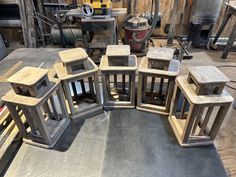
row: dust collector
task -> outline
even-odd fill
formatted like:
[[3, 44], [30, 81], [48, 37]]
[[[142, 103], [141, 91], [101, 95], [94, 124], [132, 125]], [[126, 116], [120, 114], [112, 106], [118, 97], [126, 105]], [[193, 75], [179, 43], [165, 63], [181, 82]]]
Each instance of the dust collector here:
[[[142, 17], [138, 16], [136, 12], [137, 12], [136, 6], [137, 2], [137, 0], [131, 0], [130, 3], [134, 2], [134, 10], [133, 14], [129, 14], [126, 18], [124, 23], [125, 35], [125, 43], [129, 45], [130, 45], [132, 53], [133, 52], [140, 52], [144, 54], [145, 54], [147, 47], [148, 41], [150, 38], [156, 26], [158, 20], [159, 20], [158, 16], [159, 8], [159, 0], [152, 0], [152, 4], [155, 5], [151, 8], [153, 9], [154, 7], [154, 14], [153, 19], [151, 25], [149, 24], [147, 19]], [[151, 11], [151, 15], [153, 14]]]
[[210, 39], [212, 32], [213, 27], [216, 21], [219, 14], [220, 10], [223, 0], [193, 0], [193, 2], [190, 19], [190, 23], [189, 30], [187, 38], [188, 42], [192, 41], [192, 46], [195, 47], [205, 47], [209, 45]]

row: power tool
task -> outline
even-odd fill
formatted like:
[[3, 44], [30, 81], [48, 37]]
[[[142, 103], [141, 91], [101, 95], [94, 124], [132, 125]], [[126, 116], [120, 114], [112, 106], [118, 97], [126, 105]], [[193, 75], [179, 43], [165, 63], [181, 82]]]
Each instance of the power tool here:
[[103, 16], [110, 15], [111, 11], [111, 0], [83, 0], [82, 11], [83, 15], [87, 17], [96, 16]]

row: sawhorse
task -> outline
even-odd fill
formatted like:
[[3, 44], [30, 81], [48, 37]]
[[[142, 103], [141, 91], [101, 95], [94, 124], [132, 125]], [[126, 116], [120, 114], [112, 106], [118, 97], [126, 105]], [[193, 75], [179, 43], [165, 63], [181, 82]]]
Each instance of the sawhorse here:
[[[232, 16], [236, 16], [236, 1], [232, 2], [230, 2], [226, 3], [226, 9], [223, 21], [216, 35], [215, 39], [214, 39], [212, 44], [214, 45], [217, 41], [219, 37], [224, 29], [227, 23]], [[222, 59], [226, 59], [228, 55], [229, 51], [233, 45], [236, 38], [236, 22], [233, 27], [232, 31], [229, 37], [228, 41], [224, 50], [221, 57]]]

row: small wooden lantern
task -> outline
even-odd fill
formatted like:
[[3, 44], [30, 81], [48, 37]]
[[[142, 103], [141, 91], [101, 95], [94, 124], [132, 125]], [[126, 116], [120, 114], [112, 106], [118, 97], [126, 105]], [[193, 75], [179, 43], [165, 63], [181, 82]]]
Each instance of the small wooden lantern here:
[[137, 57], [134, 55], [130, 55], [130, 47], [127, 45], [112, 45], [107, 47], [106, 54], [102, 57], [100, 65], [100, 69], [102, 73], [103, 90], [104, 106], [105, 109], [122, 108], [135, 108], [135, 74], [137, 67]]
[[68, 75], [69, 74], [77, 73], [78, 69], [79, 70], [87, 69], [87, 65], [85, 63], [86, 59], [87, 61], [88, 56], [84, 49], [80, 48], [76, 48], [72, 49], [66, 50], [59, 52], [59, 55], [61, 59], [63, 65], [66, 69]]
[[[70, 71], [68, 74], [68, 68], [63, 62], [55, 64], [54, 67], [58, 77], [62, 82], [67, 100], [69, 105], [70, 111], [70, 117], [74, 119], [84, 117], [103, 110], [102, 108], [99, 83], [98, 76], [98, 68], [95, 64], [87, 55], [83, 49], [79, 48], [76, 50], [74, 49], [63, 52], [69, 54], [69, 56], [63, 56], [65, 59], [66, 57], [68, 62], [71, 55], [72, 56], [73, 64], [74, 62], [77, 66], [78, 62], [82, 67], [74, 67], [72, 74]], [[73, 59], [76, 54], [77, 60]], [[86, 55], [88, 57], [82, 60]], [[73, 65], [70, 65], [70, 68], [73, 67]], [[74, 55], [73, 52], [77, 52]], [[83, 56], [80, 58], [77, 56]]]
[[174, 51], [172, 49], [158, 48], [150, 48], [147, 55], [149, 57], [143, 57], [140, 63], [138, 68], [139, 78], [138, 84], [137, 105], [136, 109], [149, 112], [162, 114], [163, 115], [168, 115], [170, 110], [170, 105], [173, 94], [174, 87], [175, 83], [175, 79], [179, 72], [180, 61], [176, 60], [172, 60]]
[[176, 85], [172, 102], [171, 111], [169, 118], [169, 121], [176, 137], [180, 145], [184, 147], [189, 146], [196, 146], [213, 144], [213, 142], [219, 130], [231, 104], [233, 102], [233, 98], [224, 90], [224, 85], [230, 80], [214, 66], [199, 66], [197, 67], [191, 67], [190, 72], [188, 76], [179, 76], [176, 80]]
[[108, 56], [108, 59], [109, 65], [126, 66], [128, 66], [129, 57], [130, 53], [130, 46], [128, 45], [108, 45], [106, 51], [106, 56]]
[[59, 138], [66, 128], [70, 121], [66, 108], [64, 100], [64, 96], [60, 80], [52, 78], [48, 80], [47, 74], [47, 70], [38, 68], [30, 67], [26, 67], [21, 70], [7, 80], [11, 83], [14, 89], [9, 91], [2, 99], [6, 104], [10, 113], [16, 124], [23, 138], [24, 142], [38, 146], [46, 148], [52, 148], [56, 143]]
[[[7, 80], [10, 83], [16, 94], [35, 97], [38, 96], [40, 96], [48, 87], [49, 89], [49, 84], [48, 75], [47, 77], [48, 70], [39, 68], [27, 67], [25, 67], [22, 69]], [[34, 73], [36, 74], [31, 74]]]
[[173, 58], [174, 56], [174, 52], [175, 50], [171, 48], [163, 47], [150, 47], [149, 49], [146, 57], [149, 59], [149, 66], [147, 66], [151, 69], [158, 69], [168, 71], [169, 66], [170, 62]]

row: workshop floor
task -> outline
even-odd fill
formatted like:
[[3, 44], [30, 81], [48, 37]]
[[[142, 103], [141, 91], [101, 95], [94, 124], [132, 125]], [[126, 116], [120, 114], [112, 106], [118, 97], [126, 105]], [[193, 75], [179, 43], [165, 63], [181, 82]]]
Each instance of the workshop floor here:
[[[236, 125], [236, 110], [232, 108], [228, 115], [227, 119], [224, 122], [215, 142], [216, 147], [221, 158], [228, 175], [231, 177], [236, 177], [236, 133], [235, 129]], [[209, 65], [213, 65], [217, 66], [224, 65], [229, 65], [236, 66], [236, 53], [229, 54], [228, 59], [224, 60], [220, 59], [221, 53], [222, 52], [210, 51], [199, 50], [195, 50], [190, 53], [194, 56], [192, 60], [184, 60], [181, 65], [181, 74], [187, 74], [188, 72], [187, 66]], [[236, 68], [220, 68], [231, 80], [236, 80]], [[45, 62], [49, 68], [57, 59], [52, 59], [47, 59], [48, 64]], [[236, 91], [228, 88], [226, 89], [231, 93], [234, 98], [236, 98]], [[99, 142], [99, 146], [102, 150], [104, 148], [104, 144]], [[43, 61], [36, 61], [35, 66], [37, 66]], [[32, 64], [32, 59], [29, 63], [27, 59], [25, 64]], [[73, 153], [67, 157], [65, 157], [69, 159], [73, 157]], [[55, 159], [55, 164], [59, 162], [56, 160], [67, 160], [65, 159]], [[236, 87], [236, 84], [228, 84], [231, 86]], [[46, 161], [42, 161], [43, 165], [50, 165], [43, 162]], [[19, 158], [23, 158], [23, 156], [18, 154]], [[44, 57], [42, 52], [40, 59]], [[78, 150], [76, 147], [72, 146], [70, 147]], [[84, 145], [81, 144], [81, 147], [77, 147], [81, 148]], [[69, 166], [65, 168], [71, 169]], [[22, 148], [29, 148], [26, 146]], [[27, 56], [31, 56], [28, 53]], [[90, 144], [93, 146], [93, 142]], [[2, 71], [6, 68], [4, 67]], [[98, 161], [98, 166], [100, 162]], [[8, 63], [10, 63], [10, 59]], [[19, 56], [16, 57], [19, 58]], [[44, 49], [39, 49], [42, 50]], [[102, 117], [101, 120], [102, 122]], [[78, 131], [80, 130], [75, 130]]]

